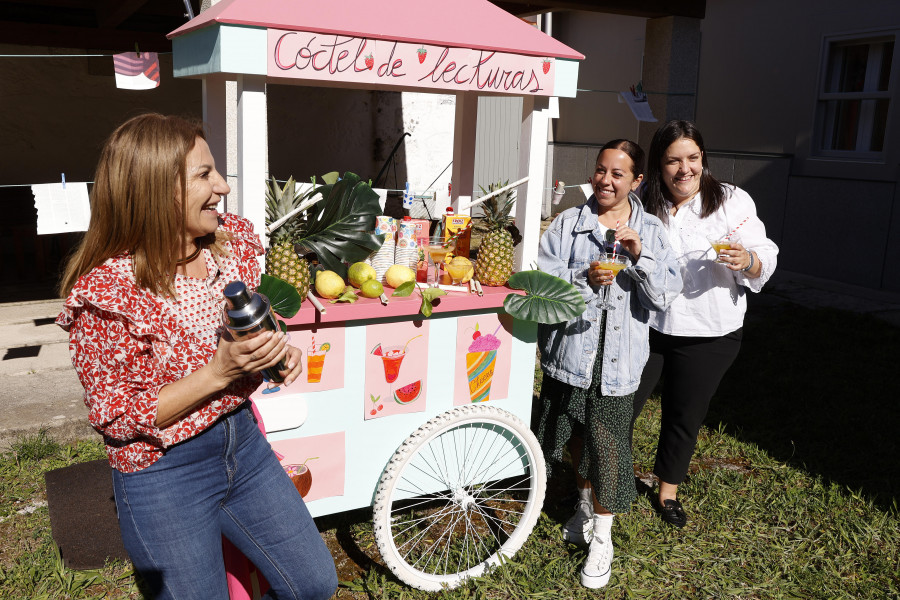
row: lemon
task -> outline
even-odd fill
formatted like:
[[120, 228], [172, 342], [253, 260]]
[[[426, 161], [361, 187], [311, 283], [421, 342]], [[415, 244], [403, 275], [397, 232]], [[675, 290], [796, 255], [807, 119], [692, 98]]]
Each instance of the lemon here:
[[469, 259], [461, 256], [456, 256], [451, 260], [451, 264], [464, 264], [470, 267], [467, 273], [461, 280], [462, 283], [466, 283], [471, 280], [474, 275], [474, 267]]
[[386, 272], [384, 278], [387, 285], [393, 288], [396, 288], [409, 281], [415, 281], [416, 275], [415, 271], [404, 265], [392, 265]]
[[362, 283], [360, 291], [362, 296], [369, 298], [379, 298], [384, 291], [382, 284], [376, 280], [371, 279]]
[[330, 299], [338, 297], [344, 292], [345, 284], [343, 279], [335, 272], [326, 270], [318, 273], [315, 280], [315, 287], [316, 291], [321, 297]]
[[358, 262], [351, 265], [348, 270], [348, 278], [351, 285], [358, 288], [366, 281], [374, 279], [377, 277], [375, 269], [370, 265], [363, 262]]

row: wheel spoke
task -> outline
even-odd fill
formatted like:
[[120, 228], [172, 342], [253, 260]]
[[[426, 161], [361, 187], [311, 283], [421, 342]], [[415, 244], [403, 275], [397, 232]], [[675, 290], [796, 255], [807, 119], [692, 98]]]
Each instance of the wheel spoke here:
[[444, 585], [454, 587], [466, 577], [482, 573], [486, 566], [497, 562], [498, 552], [511, 557], [534, 526], [544, 494], [543, 456], [534, 436], [520, 420], [501, 409], [482, 405], [460, 407], [435, 418], [425, 425], [400, 447], [382, 477], [376, 496], [376, 541], [386, 564], [404, 581], [422, 589], [437, 591]]

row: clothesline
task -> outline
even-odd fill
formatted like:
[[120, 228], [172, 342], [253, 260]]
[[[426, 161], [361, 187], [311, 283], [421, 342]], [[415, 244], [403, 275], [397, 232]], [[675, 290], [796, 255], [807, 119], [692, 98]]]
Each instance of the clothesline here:
[[[59, 58], [67, 58], [100, 57], [111, 57], [119, 53], [102, 53], [100, 54], [31, 54], [27, 55], [19, 54], [0, 54], [0, 58], [50, 58], [54, 59]], [[171, 52], [156, 52], [157, 55], [171, 54]], [[122, 52], [129, 52], [126, 50]]]
[[[36, 184], [29, 183], [27, 184], [0, 184], [0, 188], [29, 187]], [[432, 195], [415, 194], [411, 197], [423, 199], [429, 199], [433, 197]], [[395, 189], [386, 189], [387, 192], [397, 192], [401, 193], [405, 190]], [[564, 188], [575, 188], [580, 187], [579, 183], [574, 185], [565, 185]], [[555, 189], [555, 186], [553, 186], [544, 188], [545, 191]], [[279, 180], [275, 180], [280, 183], [284, 183], [287, 181]], [[93, 185], [93, 181], [84, 182], [85, 183]], [[233, 175], [228, 175], [228, 177], [237, 177]], [[50, 183], [56, 183], [55, 181]]]
[[[661, 92], [641, 90], [645, 94], [663, 95], [674, 96], [695, 96], [695, 93], [687, 92]], [[577, 92], [586, 92], [609, 93], [617, 95], [623, 92], [622, 91], [610, 90], [601, 90], [582, 88], [577, 88]]]

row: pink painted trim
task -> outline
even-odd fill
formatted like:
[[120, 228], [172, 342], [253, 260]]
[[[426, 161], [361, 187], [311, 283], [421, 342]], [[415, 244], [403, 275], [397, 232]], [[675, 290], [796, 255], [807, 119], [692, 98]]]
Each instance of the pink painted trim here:
[[[354, 304], [342, 303], [330, 304], [328, 300], [319, 299], [326, 309], [326, 314], [320, 314], [307, 299], [302, 303], [300, 311], [292, 318], [283, 320], [289, 325], [307, 325], [317, 323], [329, 323], [393, 317], [414, 317], [420, 314], [421, 299], [417, 292], [406, 298], [390, 298], [392, 289], [386, 288], [385, 292], [389, 299], [388, 306], [382, 305], [379, 299], [370, 299], [361, 297]], [[524, 295], [523, 291], [509, 288], [504, 286], [498, 287], [483, 286], [484, 296], [469, 295], [456, 292], [448, 292], [446, 296], [441, 296], [439, 303], [434, 305], [433, 316], [437, 314], [464, 311], [483, 311], [500, 307], [509, 293]]]
[[358, 37], [503, 52], [535, 56], [584, 60], [583, 55], [486, 0], [455, 0], [451, 3], [438, 4], [420, 0], [343, 0], [339, 3], [310, 0], [222, 0], [168, 35], [169, 39], [216, 23], [291, 30], [301, 30]]

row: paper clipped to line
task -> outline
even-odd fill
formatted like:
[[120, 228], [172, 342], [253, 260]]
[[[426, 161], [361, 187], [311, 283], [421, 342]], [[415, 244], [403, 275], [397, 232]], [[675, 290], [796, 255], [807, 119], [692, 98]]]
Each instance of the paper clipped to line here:
[[37, 235], [44, 235], [87, 230], [90, 218], [90, 204], [86, 182], [66, 182], [68, 183], [36, 184], [31, 186], [37, 212]]
[[637, 95], [631, 91], [620, 92], [620, 98], [624, 100], [631, 110], [635, 117], [638, 121], [653, 122], [657, 122], [657, 119], [653, 116], [652, 111], [647, 100], [646, 94]]
[[139, 54], [134, 52], [127, 52], [113, 55], [116, 85], [119, 89], [142, 90], [154, 89], [160, 85], [160, 70], [158, 56], [156, 52], [144, 52]]

